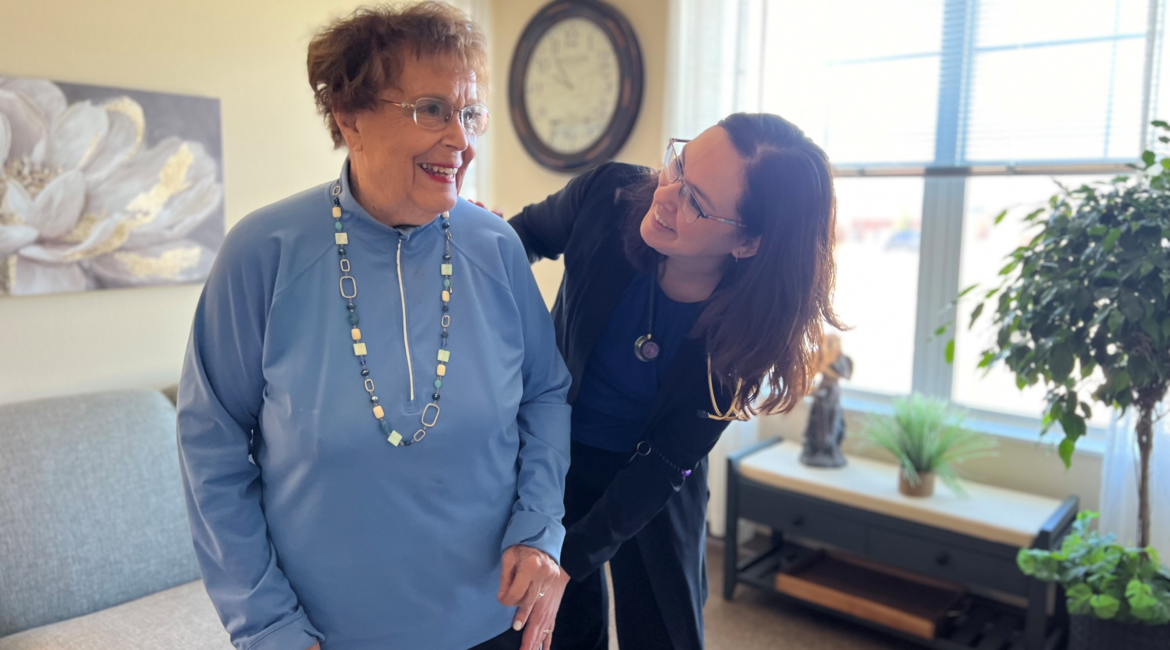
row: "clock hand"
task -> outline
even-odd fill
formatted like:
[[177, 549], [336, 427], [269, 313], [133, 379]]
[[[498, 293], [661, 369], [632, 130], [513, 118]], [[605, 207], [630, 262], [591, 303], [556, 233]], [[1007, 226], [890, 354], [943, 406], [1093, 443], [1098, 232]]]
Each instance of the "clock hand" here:
[[555, 63], [558, 71], [560, 73], [560, 77], [558, 80], [570, 90], [575, 90], [574, 86], [568, 80], [568, 76], [563, 67], [563, 65], [560, 59], [555, 59]]

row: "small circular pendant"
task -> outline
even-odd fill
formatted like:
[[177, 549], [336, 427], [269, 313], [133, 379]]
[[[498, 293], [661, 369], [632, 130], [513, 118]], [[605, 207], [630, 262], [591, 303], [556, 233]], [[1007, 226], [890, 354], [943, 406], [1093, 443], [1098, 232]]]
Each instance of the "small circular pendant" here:
[[652, 339], [651, 335], [644, 335], [637, 340], [635, 344], [635, 354], [638, 359], [644, 362], [651, 362], [657, 359], [661, 351], [658, 343]]

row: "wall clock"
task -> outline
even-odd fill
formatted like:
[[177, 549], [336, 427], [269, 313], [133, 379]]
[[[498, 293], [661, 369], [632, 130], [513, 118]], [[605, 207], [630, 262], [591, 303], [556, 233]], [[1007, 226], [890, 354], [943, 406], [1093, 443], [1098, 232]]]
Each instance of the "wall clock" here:
[[579, 170], [609, 159], [622, 147], [632, 130], [640, 108], [643, 86], [643, 65], [640, 49], [632, 27], [622, 14], [608, 4], [594, 0], [557, 0], [544, 7], [525, 28], [514, 53], [509, 76], [509, 102], [512, 121], [525, 148], [541, 164], [554, 170], [571, 171]]

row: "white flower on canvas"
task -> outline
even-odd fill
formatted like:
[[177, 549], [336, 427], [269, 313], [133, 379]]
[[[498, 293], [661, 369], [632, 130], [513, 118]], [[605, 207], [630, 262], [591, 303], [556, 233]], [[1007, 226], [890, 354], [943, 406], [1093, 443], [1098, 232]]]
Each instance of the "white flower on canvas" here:
[[198, 143], [168, 137], [149, 149], [143, 149], [145, 122], [141, 107], [126, 96], [95, 105], [87, 100], [68, 105], [60, 88], [47, 80], [0, 78], [0, 294], [25, 295], [204, 280], [216, 252], [187, 238], [206, 218], [218, 213], [223, 196], [215, 162]]

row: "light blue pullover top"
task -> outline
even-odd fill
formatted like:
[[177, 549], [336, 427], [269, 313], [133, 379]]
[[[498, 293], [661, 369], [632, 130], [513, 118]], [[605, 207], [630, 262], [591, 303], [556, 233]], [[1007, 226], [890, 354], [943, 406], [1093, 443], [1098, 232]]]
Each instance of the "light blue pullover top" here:
[[[198, 303], [179, 390], [179, 452], [194, 543], [208, 593], [239, 650], [302, 650], [320, 639], [323, 650], [466, 650], [509, 629], [515, 610], [497, 602], [502, 550], [521, 543], [560, 559], [564, 480], [569, 463], [570, 410], [565, 400], [571, 379], [556, 348], [552, 324], [517, 235], [504, 220], [463, 200], [450, 213], [454, 270], [447, 374], [441, 391], [439, 420], [422, 441], [408, 447], [391, 445], [375, 419], [354, 349], [346, 304], [341, 291], [330, 182], [252, 213], [230, 230]], [[359, 291], [355, 302], [370, 371], [385, 416], [402, 435], [412, 437], [433, 394], [439, 346], [444, 238], [440, 219], [406, 233], [379, 223], [357, 204], [348, 189], [348, 162], [343, 169], [342, 221], [349, 238], [347, 253]]]

